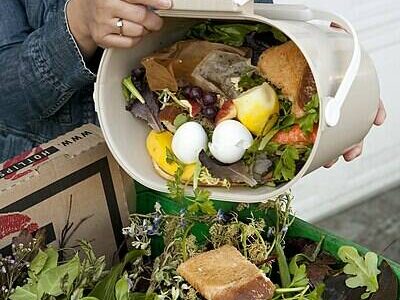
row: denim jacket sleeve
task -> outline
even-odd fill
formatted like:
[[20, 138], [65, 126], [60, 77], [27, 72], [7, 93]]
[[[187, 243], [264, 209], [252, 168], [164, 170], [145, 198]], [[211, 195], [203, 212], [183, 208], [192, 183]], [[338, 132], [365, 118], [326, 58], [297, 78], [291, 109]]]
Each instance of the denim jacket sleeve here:
[[43, 119], [53, 115], [77, 92], [88, 85], [92, 85], [96, 76], [86, 67], [78, 48], [69, 30], [65, 15], [65, 0], [0, 0], [0, 119], [5, 120], [11, 117], [19, 117], [34, 119]]

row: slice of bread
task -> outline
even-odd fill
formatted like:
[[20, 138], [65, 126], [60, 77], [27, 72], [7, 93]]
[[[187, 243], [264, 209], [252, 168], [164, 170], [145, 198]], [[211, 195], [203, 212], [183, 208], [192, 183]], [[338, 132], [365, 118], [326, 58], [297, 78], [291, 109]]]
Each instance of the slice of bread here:
[[180, 265], [177, 270], [180, 275], [208, 300], [268, 300], [272, 298], [275, 290], [275, 286], [255, 265], [250, 262], [234, 247], [226, 245], [218, 249], [206, 252], [198, 255], [188, 260]]
[[258, 67], [261, 74], [265, 79], [281, 90], [284, 96], [288, 97], [293, 104], [292, 111], [298, 118], [304, 115], [303, 107], [317, 91], [313, 75], [309, 66], [303, 54], [293, 41], [289, 41], [279, 46], [272, 47], [264, 51], [258, 63]]

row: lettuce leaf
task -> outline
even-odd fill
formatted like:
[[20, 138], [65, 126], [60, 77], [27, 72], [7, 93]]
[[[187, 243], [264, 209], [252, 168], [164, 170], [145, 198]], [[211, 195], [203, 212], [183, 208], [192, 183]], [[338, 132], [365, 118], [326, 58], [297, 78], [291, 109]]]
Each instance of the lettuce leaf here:
[[211, 158], [206, 154], [204, 150], [199, 154], [199, 159], [203, 166], [207, 168], [212, 175], [217, 178], [223, 179], [227, 179], [229, 181], [233, 183], [245, 183], [252, 187], [256, 186], [257, 182], [250, 174], [246, 166], [242, 160], [238, 162], [230, 165], [226, 165], [222, 164], [215, 160]]
[[273, 27], [269, 25], [260, 23], [258, 24], [221, 24], [210, 22], [205, 22], [196, 25], [191, 28], [187, 34], [188, 39], [189, 38], [205, 40], [216, 43], [221, 43], [232, 46], [237, 47], [241, 47], [245, 43], [246, 37], [249, 33], [254, 32], [259, 33], [268, 32], [272, 32], [275, 39], [281, 42], [286, 42], [287, 38], [282, 32]]
[[378, 280], [377, 277], [380, 273], [378, 266], [378, 258], [376, 254], [372, 252], [367, 253], [364, 258], [360, 256], [357, 250], [353, 247], [348, 246], [344, 246], [339, 249], [338, 254], [339, 258], [346, 264], [343, 270], [345, 274], [352, 276], [346, 280], [346, 284], [349, 288], [366, 287], [366, 292], [360, 297], [363, 299], [369, 298], [371, 294], [376, 292], [379, 288]]
[[[138, 98], [139, 101], [132, 100], [132, 95], [130, 100], [128, 103], [126, 109], [131, 112], [134, 116], [143, 120], [147, 122], [150, 127], [154, 130], [159, 132], [163, 130], [163, 127], [160, 120], [159, 115], [160, 110], [158, 102], [157, 95], [151, 91], [144, 78], [142, 82], [131, 85], [135, 87], [137, 93], [133, 96], [136, 97], [140, 96], [145, 101], [143, 102]], [[125, 88], [128, 87], [124, 84]]]

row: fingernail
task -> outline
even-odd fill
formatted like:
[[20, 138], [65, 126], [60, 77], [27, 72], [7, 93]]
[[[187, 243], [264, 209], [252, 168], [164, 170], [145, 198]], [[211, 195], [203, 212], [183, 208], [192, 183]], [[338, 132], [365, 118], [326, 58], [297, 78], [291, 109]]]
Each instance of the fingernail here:
[[376, 121], [375, 119], [375, 124], [379, 126], [383, 124], [385, 122], [386, 118], [386, 112], [381, 112], [383, 113], [378, 114]]
[[351, 161], [355, 159], [361, 155], [361, 149], [357, 148], [358, 149], [355, 149], [349, 153], [345, 156], [346, 161]]
[[168, 9], [171, 8], [172, 5], [171, 0], [160, 0], [160, 7], [164, 9]]

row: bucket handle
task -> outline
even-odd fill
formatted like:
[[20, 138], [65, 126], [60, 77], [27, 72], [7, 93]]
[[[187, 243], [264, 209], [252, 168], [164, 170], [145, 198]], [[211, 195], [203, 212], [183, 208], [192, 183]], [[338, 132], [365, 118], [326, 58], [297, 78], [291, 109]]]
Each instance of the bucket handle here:
[[318, 20], [327, 21], [331, 24], [335, 23], [347, 31], [353, 36], [354, 44], [353, 56], [335, 96], [326, 96], [325, 119], [326, 123], [330, 127], [336, 126], [339, 122], [343, 105], [355, 80], [359, 70], [361, 62], [361, 48], [357, 32], [352, 24], [344, 17], [337, 14], [319, 10], [312, 9], [302, 5], [285, 5], [267, 4], [263, 6], [263, 11], [269, 19], [304, 21], [314, 21]]
[[210, 1], [204, 0], [173, 0], [171, 9], [175, 11], [210, 11], [225, 12], [248, 13], [253, 13], [253, 0], [214, 0]]

